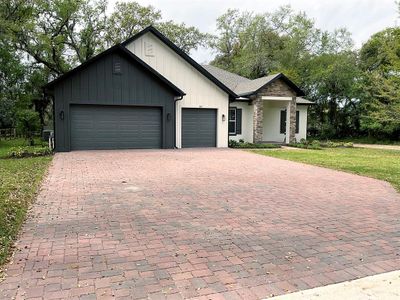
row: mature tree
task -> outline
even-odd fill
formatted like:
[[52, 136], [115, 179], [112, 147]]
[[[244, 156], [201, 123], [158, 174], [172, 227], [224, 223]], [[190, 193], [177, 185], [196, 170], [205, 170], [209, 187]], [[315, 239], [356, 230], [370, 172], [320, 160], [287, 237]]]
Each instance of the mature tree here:
[[75, 66], [86, 61], [107, 47], [126, 39], [149, 25], [155, 25], [187, 53], [198, 47], [206, 44], [210, 36], [202, 33], [198, 29], [170, 21], [163, 21], [160, 11], [151, 6], [143, 6], [135, 2], [123, 3], [117, 3], [110, 15], [106, 14], [107, 0], [2, 0], [0, 6], [0, 126], [10, 126], [14, 119], [16, 110], [34, 108], [38, 113], [43, 127], [50, 112], [48, 108], [49, 99], [45, 98], [40, 87], [49, 80], [65, 73]]
[[107, 28], [105, 37], [109, 47], [110, 46], [122, 42], [150, 25], [154, 25], [180, 48], [187, 53], [207, 44], [210, 38], [210, 35], [202, 33], [196, 28], [191, 26], [187, 26], [183, 23], [179, 24], [172, 21], [163, 21], [162, 18], [161, 12], [152, 6], [142, 6], [136, 2], [117, 2], [112, 13], [107, 21]]
[[24, 65], [21, 63], [22, 57], [21, 53], [17, 53], [13, 47], [11, 42], [7, 34], [7, 29], [11, 23], [18, 21], [18, 15], [7, 7], [8, 2], [0, 2], [0, 128], [11, 127], [15, 125], [14, 119], [15, 115], [15, 106], [20, 100], [23, 93], [23, 87], [25, 79], [26, 78]]
[[39, 64], [44, 66], [50, 70], [54, 74], [59, 75], [64, 73], [77, 63], [85, 61], [102, 49], [104, 44], [102, 36], [105, 28], [105, 14], [106, 2], [101, 0], [97, 1], [71, 0], [57, 0], [53, 1], [41, 0], [5, 0], [6, 4], [6, 14], [14, 14], [15, 16], [13, 20], [7, 23], [6, 32], [17, 50], [27, 53], [33, 64]]
[[13, 123], [15, 111], [15, 106], [21, 97], [22, 92], [22, 87], [24, 83], [24, 68], [20, 61], [21, 58], [15, 53], [6, 40], [0, 39], [0, 128], [11, 127], [14, 125]]
[[152, 6], [142, 6], [136, 2], [116, 2], [114, 9], [107, 21], [107, 31], [105, 37], [109, 46], [119, 43], [127, 39], [146, 27], [157, 22], [161, 19], [161, 12]]
[[358, 101], [354, 89], [359, 74], [357, 64], [357, 56], [351, 51], [353, 43], [349, 33], [344, 29], [338, 29], [331, 32], [316, 28], [314, 21], [307, 17], [305, 13], [295, 13], [289, 6], [285, 6], [272, 13], [256, 14], [234, 10], [229, 10], [217, 20], [218, 35], [212, 44], [217, 54], [212, 64], [250, 78], [255, 78], [282, 71], [307, 92], [307, 97], [318, 104], [312, 107], [311, 119], [310, 123], [317, 133], [329, 136], [344, 134], [359, 126], [357, 118], [346, 117], [356, 115], [358, 107]]
[[205, 44], [209, 36], [202, 33], [194, 27], [189, 27], [184, 24], [177, 24], [171, 21], [163, 22], [161, 18], [161, 13], [152, 6], [142, 6], [136, 2], [116, 3], [115, 10], [108, 17], [106, 13], [107, 2], [103, 0], [56, 0], [52, 1], [44, 0], [5, 0], [3, 5], [4, 11], [2, 19], [9, 15], [13, 16], [5, 23], [4, 30], [18, 50], [28, 54], [32, 63], [42, 65], [49, 69], [52, 74], [59, 75], [65, 73], [74, 66], [87, 60], [107, 47], [124, 40], [146, 27], [153, 24], [160, 27], [163, 32], [187, 52]]
[[364, 95], [362, 103], [364, 109], [362, 113], [362, 126], [372, 135], [379, 136], [383, 135], [390, 138], [400, 138], [400, 28], [389, 28], [373, 35], [363, 46], [360, 52], [361, 66], [364, 72]]
[[303, 86], [308, 98], [316, 102], [317, 105], [312, 106], [311, 110], [309, 126], [315, 132], [324, 137], [336, 137], [351, 136], [358, 132], [360, 128], [359, 111], [359, 80], [361, 73], [357, 64], [357, 54], [350, 51], [333, 54], [328, 53], [315, 56], [308, 62], [307, 66], [309, 70]]
[[160, 31], [164, 34], [182, 50], [186, 53], [189, 54], [192, 50], [196, 50], [200, 47], [208, 45], [211, 38], [211, 35], [201, 32], [196, 28], [192, 26], [188, 26], [184, 23], [175, 23], [172, 21], [167, 21], [155, 24]]
[[343, 29], [337, 30], [332, 33], [315, 28], [314, 22], [303, 13], [295, 13], [289, 6], [285, 6], [272, 13], [256, 14], [234, 10], [229, 10], [217, 19], [217, 29], [218, 35], [211, 45], [216, 52], [216, 57], [212, 63], [223, 68], [251, 78], [260, 77], [275, 71], [284, 71], [296, 81], [301, 83], [301, 79], [296, 69], [313, 55], [324, 53], [333, 53], [350, 50], [352, 43], [349, 33]]

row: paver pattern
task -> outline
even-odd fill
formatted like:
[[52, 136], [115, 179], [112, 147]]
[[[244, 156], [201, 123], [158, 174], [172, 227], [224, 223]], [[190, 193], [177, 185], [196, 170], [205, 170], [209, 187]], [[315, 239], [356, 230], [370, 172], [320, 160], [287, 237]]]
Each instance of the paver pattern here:
[[400, 265], [400, 197], [388, 183], [373, 179], [259, 155], [238, 150], [220, 149], [172, 150], [87, 151], [56, 154], [48, 175], [20, 236], [12, 262], [5, 266], [7, 277], [0, 284], [0, 299], [187, 299], [258, 299], [399, 269]]

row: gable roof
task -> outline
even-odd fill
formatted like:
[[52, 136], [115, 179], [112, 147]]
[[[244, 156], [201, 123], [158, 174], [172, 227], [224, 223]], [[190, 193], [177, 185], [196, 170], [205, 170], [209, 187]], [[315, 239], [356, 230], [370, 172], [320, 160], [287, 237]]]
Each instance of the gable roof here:
[[147, 33], [150, 32], [154, 35], [178, 55], [182, 58], [203, 75], [228, 94], [232, 98], [236, 98], [239, 96], [235, 92], [217, 78], [202, 66], [194, 60], [187, 54], [178, 47], [164, 35], [153, 26], [149, 26], [120, 44], [123, 46], [125, 46], [135, 40]]
[[121, 54], [130, 60], [140, 65], [144, 69], [153, 75], [162, 82], [179, 96], [184, 96], [185, 94], [184, 92], [167, 79], [147, 64], [134, 54], [128, 50], [120, 44], [118, 44], [102, 52], [88, 60], [64, 74], [55, 79], [44, 86], [45, 89], [52, 89], [55, 84], [76, 73], [83, 69], [90, 64], [95, 62], [103, 57], [112, 53], [119, 53]]
[[297, 96], [304, 96], [304, 92], [296, 85], [282, 73], [278, 73], [252, 80], [210, 65], [203, 65], [203, 67], [216, 77], [222, 82], [234, 91], [237, 95], [242, 96], [249, 96], [258, 92], [262, 89], [276, 80], [281, 79], [290, 87], [296, 92]]

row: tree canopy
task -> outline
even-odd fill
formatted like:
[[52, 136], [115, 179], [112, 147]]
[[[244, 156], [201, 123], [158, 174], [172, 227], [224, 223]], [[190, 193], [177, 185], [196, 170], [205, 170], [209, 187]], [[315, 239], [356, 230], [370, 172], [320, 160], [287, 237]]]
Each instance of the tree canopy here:
[[107, 13], [107, 0], [3, 0], [0, 4], [0, 102], [0, 127], [12, 126], [15, 122], [16, 110], [32, 107], [39, 111], [43, 126], [46, 119], [45, 114], [51, 112], [47, 107], [50, 102], [42, 93], [41, 87], [49, 80], [65, 73], [79, 64], [84, 62], [105, 49], [128, 38], [148, 26], [155, 25], [184, 51], [188, 53], [208, 43], [210, 35], [200, 32], [197, 28], [169, 20], [163, 20], [161, 12], [152, 6], [143, 6], [136, 2], [117, 2], [111, 12]]
[[[280, 72], [285, 74], [305, 91], [308, 98], [317, 104], [310, 107], [309, 122], [309, 133], [323, 137], [345, 137], [359, 135], [369, 135], [396, 139], [400, 138], [400, 27], [388, 28], [375, 34], [359, 49], [355, 49], [351, 35], [344, 27], [329, 31], [318, 28], [313, 20], [303, 12], [296, 12], [288, 5], [271, 12], [257, 13], [229, 9], [216, 20], [217, 29], [214, 35], [204, 33], [192, 26], [163, 19], [161, 11], [150, 5], [146, 6], [134, 1], [117, 3], [109, 10], [107, 0], [2, 0], [0, 4], [0, 127], [15, 126], [18, 111], [33, 109], [37, 111], [42, 126], [48, 123], [51, 117], [50, 99], [44, 97], [41, 86], [107, 48], [126, 39], [150, 25], [154, 25], [184, 51], [188, 53], [206, 45], [214, 50], [215, 56], [211, 64], [252, 79]], [[400, 2], [396, 2], [398, 7], [400, 15]]]
[[368, 42], [363, 45], [360, 52], [360, 65], [363, 71], [364, 89], [362, 106], [363, 112], [361, 120], [363, 129], [367, 130], [371, 135], [380, 135], [391, 138], [400, 138], [400, 28], [389, 28], [373, 35]]
[[308, 98], [317, 104], [311, 107], [308, 130], [313, 134], [325, 137], [345, 137], [366, 134], [394, 138], [399, 137], [399, 126], [400, 118], [398, 113], [399, 101], [399, 71], [400, 37], [398, 28], [388, 29], [374, 35], [359, 51], [355, 49], [351, 34], [344, 28], [328, 31], [317, 28], [314, 21], [302, 12], [295, 12], [287, 5], [273, 12], [258, 14], [236, 10], [229, 10], [217, 19], [217, 38], [210, 44], [217, 54], [211, 64], [249, 78], [257, 78], [273, 73], [283, 72], [305, 91]]

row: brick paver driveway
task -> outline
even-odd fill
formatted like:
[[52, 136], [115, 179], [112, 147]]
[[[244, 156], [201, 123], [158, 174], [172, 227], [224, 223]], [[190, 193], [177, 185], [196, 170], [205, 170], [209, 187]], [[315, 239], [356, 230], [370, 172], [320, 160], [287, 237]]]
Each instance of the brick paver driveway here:
[[60, 153], [55, 156], [49, 175], [20, 237], [13, 263], [6, 265], [8, 276], [0, 285], [0, 299], [63, 298], [99, 299], [128, 298], [175, 299], [197, 297], [201, 299], [257, 299], [397, 269], [400, 265], [400, 197], [389, 184], [372, 179], [234, 150], [203, 150], [132, 151], [96, 151]]

